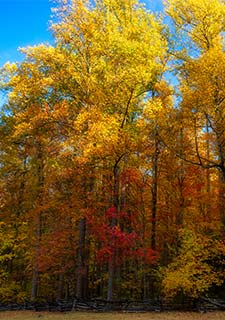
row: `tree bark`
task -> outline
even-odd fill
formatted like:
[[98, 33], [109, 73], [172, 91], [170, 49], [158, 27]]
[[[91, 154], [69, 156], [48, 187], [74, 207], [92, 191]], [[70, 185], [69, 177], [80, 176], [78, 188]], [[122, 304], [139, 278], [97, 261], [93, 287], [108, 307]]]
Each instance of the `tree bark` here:
[[219, 186], [219, 210], [221, 221], [223, 225], [223, 230], [225, 230], [225, 168], [219, 172], [220, 185]]
[[31, 292], [31, 299], [33, 300], [37, 299], [38, 293], [39, 279], [39, 275], [37, 259], [38, 259], [41, 239], [42, 227], [42, 209], [43, 201], [44, 179], [44, 165], [43, 152], [42, 147], [40, 142], [37, 142], [37, 189], [35, 213], [35, 222], [34, 220], [35, 228], [35, 249], [33, 261], [32, 283]]
[[[107, 300], [112, 302], [113, 298], [114, 284], [115, 272], [115, 268], [116, 248], [115, 238], [112, 234], [111, 245], [111, 255], [109, 259], [108, 268], [108, 283]], [[114, 166], [113, 173], [113, 196], [114, 216], [111, 224], [112, 230], [117, 224], [117, 217], [119, 209], [119, 161], [120, 161], [122, 157], [120, 157], [116, 162]]]
[[152, 219], [151, 238], [151, 247], [154, 251], [156, 247], [156, 228], [157, 208], [157, 204], [158, 184], [158, 165], [159, 147], [159, 143], [156, 135], [155, 140], [155, 148], [153, 158], [153, 172], [152, 177], [153, 175], [152, 194]]
[[85, 298], [86, 292], [86, 281], [87, 275], [85, 261], [86, 257], [85, 256], [85, 248], [86, 228], [86, 220], [87, 219], [83, 218], [79, 221], [79, 235], [78, 244], [77, 261], [78, 259], [77, 268], [77, 273], [76, 292], [76, 296], [78, 299]]

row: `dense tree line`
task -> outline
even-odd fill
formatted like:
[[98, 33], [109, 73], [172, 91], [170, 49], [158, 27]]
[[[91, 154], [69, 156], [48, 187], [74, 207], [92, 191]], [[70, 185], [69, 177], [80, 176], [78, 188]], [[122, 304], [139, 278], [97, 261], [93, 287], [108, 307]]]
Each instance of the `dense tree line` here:
[[[224, 31], [225, 4], [223, 0], [168, 0], [165, 6], [166, 19], [150, 12], [136, 0], [65, 0], [59, 2], [51, 28], [55, 38], [55, 46], [43, 44], [23, 49], [24, 59], [21, 63], [7, 64], [1, 69], [1, 87], [7, 94], [7, 100], [2, 109], [0, 124], [0, 203], [1, 210], [0, 235], [0, 301], [46, 298], [50, 300], [98, 297], [110, 300], [123, 298], [142, 299], [164, 295], [198, 297], [205, 294], [219, 294], [225, 290], [225, 76]], [[175, 86], [175, 75], [180, 83]]]

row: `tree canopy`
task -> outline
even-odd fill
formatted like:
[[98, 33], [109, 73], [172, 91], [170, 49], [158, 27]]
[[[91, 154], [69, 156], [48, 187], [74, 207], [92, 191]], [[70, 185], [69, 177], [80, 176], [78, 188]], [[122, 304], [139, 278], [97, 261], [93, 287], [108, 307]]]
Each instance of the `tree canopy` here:
[[49, 300], [100, 297], [110, 300], [123, 298], [142, 299], [163, 295], [175, 297], [181, 295], [196, 298], [205, 294], [219, 295], [225, 288], [224, 266], [225, 260], [225, 86], [224, 24], [225, 4], [223, 0], [166, 0], [164, 17], [151, 12], [138, 0], [60, 0], [55, 10], [51, 29], [55, 39], [55, 45], [40, 44], [22, 49], [25, 58], [19, 63], [6, 63], [1, 70], [1, 88], [8, 96], [2, 108], [0, 122], [0, 206], [1, 210], [0, 235], [0, 301], [22, 301], [26, 299], [37, 300], [44, 297]]

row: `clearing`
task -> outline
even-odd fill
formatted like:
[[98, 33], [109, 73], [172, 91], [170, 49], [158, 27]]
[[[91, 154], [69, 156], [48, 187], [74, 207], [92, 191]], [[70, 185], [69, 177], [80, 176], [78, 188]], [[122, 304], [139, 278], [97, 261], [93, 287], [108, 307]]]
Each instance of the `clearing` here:
[[146, 313], [126, 313], [118, 312], [106, 313], [80, 312], [58, 313], [41, 312], [19, 311], [11, 311], [7, 312], [0, 312], [0, 320], [33, 320], [37, 319], [50, 320], [225, 320], [225, 312], [210, 312], [206, 313], [184, 312], [168, 312], [158, 313], [154, 312]]

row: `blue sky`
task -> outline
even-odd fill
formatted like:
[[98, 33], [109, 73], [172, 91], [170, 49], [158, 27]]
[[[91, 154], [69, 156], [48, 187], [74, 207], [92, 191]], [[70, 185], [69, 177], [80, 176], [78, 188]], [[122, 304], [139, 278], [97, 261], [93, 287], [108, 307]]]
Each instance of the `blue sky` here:
[[44, 42], [52, 42], [51, 32], [48, 31], [50, 16], [51, 18], [51, 7], [53, 7], [53, 3], [48, 0], [0, 0], [0, 67], [7, 61], [13, 62], [21, 59], [23, 57], [18, 52], [18, 47], [23, 47], [29, 45], [33, 45]]
[[[51, 18], [51, 8], [55, 6], [54, 2], [49, 0], [0, 0], [0, 67], [4, 65], [8, 61], [12, 62], [21, 61], [22, 55], [18, 52], [18, 48], [41, 43], [52, 43], [53, 41], [51, 33], [48, 29], [49, 27], [49, 21]], [[141, 0], [146, 3], [146, 6], [154, 11], [159, 11], [162, 7], [162, 0]]]

